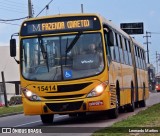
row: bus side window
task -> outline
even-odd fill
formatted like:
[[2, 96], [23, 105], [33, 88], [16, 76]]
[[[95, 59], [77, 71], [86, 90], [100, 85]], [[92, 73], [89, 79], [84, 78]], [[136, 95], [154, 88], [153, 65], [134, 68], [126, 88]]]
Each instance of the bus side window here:
[[143, 50], [141, 48], [141, 57], [142, 69], [144, 69], [144, 65], [143, 58]]
[[113, 30], [112, 32], [110, 29], [109, 33], [109, 37], [108, 40], [109, 38], [109, 43], [108, 43], [111, 55], [112, 60], [116, 60], [115, 48], [116, 44], [115, 34]]
[[142, 49], [140, 49], [140, 58], [141, 64], [141, 68], [144, 69], [144, 66], [142, 53]]
[[124, 63], [124, 54], [122, 44], [122, 37], [123, 36], [119, 35], [118, 44], [119, 42], [119, 47], [120, 59], [121, 63], [125, 64]]
[[127, 39], [124, 38], [124, 49], [125, 61], [128, 66], [129, 63], [129, 59], [128, 52], [127, 43]]
[[106, 30], [104, 30], [105, 41], [106, 53], [107, 53], [108, 65], [108, 67], [112, 59], [111, 56], [111, 52], [109, 44], [109, 37], [108, 39], [109, 35], [108, 37], [108, 31]]
[[131, 45], [129, 40], [127, 40], [128, 45], [127, 43], [128, 49], [128, 53], [129, 61], [129, 65], [132, 65], [132, 61], [131, 52]]
[[137, 56], [138, 68], [140, 68], [139, 55], [139, 49], [137, 45], [136, 49], [137, 47]]
[[144, 67], [145, 71], [147, 67], [146, 60], [145, 52], [143, 50], [143, 55]]
[[137, 47], [138, 57], [139, 68], [141, 69], [141, 65], [140, 58], [140, 49], [141, 48]]
[[135, 57], [136, 63], [136, 67], [139, 68], [138, 55], [138, 50], [136, 45], [134, 46], [135, 48], [134, 47], [135, 51]]
[[137, 57], [137, 61], [138, 65], [137, 64], [138, 68], [140, 68], [139, 61], [139, 50], [138, 52], [139, 48], [136, 46]]
[[143, 68], [143, 64], [141, 54], [141, 49], [139, 49], [139, 56], [141, 67], [142, 70]]
[[119, 49], [118, 45], [119, 45], [118, 41], [119, 37], [118, 39], [118, 35], [119, 34], [115, 33], [116, 43], [115, 49], [116, 61], [119, 62], [120, 62], [120, 58]]

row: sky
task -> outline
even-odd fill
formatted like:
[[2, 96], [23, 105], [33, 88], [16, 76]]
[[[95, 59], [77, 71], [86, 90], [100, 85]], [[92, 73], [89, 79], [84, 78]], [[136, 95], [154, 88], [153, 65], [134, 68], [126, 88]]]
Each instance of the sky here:
[[[146, 44], [143, 44], [146, 42], [146, 38], [144, 38], [146, 32], [151, 32], [151, 37], [149, 37], [149, 42], [152, 42], [149, 45], [150, 64], [151, 63], [156, 66], [156, 50], [160, 55], [160, 0], [53, 0], [53, 2], [49, 5], [49, 9], [48, 10], [44, 10], [39, 16], [53, 15], [57, 14], [76, 13], [80, 13], [81, 11], [81, 4], [83, 4], [84, 12], [85, 13], [96, 13], [100, 14], [106, 18], [106, 19], [111, 20], [115, 25], [120, 26], [120, 23], [126, 23], [143, 22], [144, 24], [144, 31], [145, 33], [140, 35], [130, 35], [132, 36], [143, 45], [146, 50]], [[0, 20], [5, 20], [21, 18], [28, 16], [28, 0], [0, 0]], [[0, 46], [7, 46], [9, 45], [9, 41], [12, 34], [18, 32], [20, 28], [20, 25], [23, 20], [19, 20], [21, 21], [8, 21], [6, 22], [0, 21]], [[33, 7], [34, 11], [34, 16], [37, 16], [38, 14], [51, 0], [32, 0]]]

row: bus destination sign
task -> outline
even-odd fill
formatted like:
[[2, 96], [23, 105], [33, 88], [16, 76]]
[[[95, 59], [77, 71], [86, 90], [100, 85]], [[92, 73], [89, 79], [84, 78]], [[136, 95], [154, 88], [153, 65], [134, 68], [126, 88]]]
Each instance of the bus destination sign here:
[[21, 34], [22, 36], [33, 35], [44, 34], [48, 34], [60, 32], [80, 31], [87, 30], [96, 30], [100, 29], [100, 25], [99, 21], [97, 17], [67, 17], [63, 18], [52, 18], [48, 19], [36, 20], [32, 21], [24, 22], [21, 29]]

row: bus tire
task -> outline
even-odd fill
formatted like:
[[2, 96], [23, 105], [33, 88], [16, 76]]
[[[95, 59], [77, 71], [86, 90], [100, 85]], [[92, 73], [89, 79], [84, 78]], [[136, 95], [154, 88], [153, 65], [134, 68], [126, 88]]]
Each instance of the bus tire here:
[[53, 123], [54, 115], [52, 114], [43, 114], [45, 115], [40, 115], [42, 123], [45, 124], [49, 124]]
[[139, 107], [142, 107], [140, 108], [145, 107], [146, 107], [146, 101], [145, 100], [141, 100], [140, 102], [139, 100]]
[[110, 119], [114, 119], [118, 117], [119, 115], [119, 113], [118, 104], [119, 106], [118, 101], [117, 99], [116, 107], [114, 109], [110, 109], [109, 112], [108, 116], [109, 116]]

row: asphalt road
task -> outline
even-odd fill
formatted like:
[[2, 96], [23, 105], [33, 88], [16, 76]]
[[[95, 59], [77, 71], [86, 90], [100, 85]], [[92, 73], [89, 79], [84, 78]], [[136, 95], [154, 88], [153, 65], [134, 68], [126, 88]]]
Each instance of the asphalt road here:
[[[87, 116], [82, 118], [78, 117], [72, 118], [67, 115], [55, 115], [54, 122], [53, 124], [45, 126], [42, 124], [39, 116], [25, 116], [22, 114], [15, 115], [11, 116], [3, 117], [0, 118], [0, 127], [4, 128], [7, 127], [16, 127], [17, 129], [21, 127], [26, 128], [38, 128], [45, 127], [45, 131], [49, 132], [50, 131], [56, 130], [55, 133], [48, 133], [44, 136], [65, 136], [73, 136], [71, 135], [78, 136], [88, 136], [92, 134], [95, 131], [102, 128], [111, 126], [114, 123], [125, 119], [132, 115], [136, 114], [140, 111], [145, 109], [157, 103], [160, 103], [160, 93], [150, 93], [150, 97], [149, 98], [146, 102], [147, 106], [144, 108], [139, 108], [135, 109], [135, 112], [132, 112], [120, 113], [119, 117], [116, 119], [108, 119], [107, 115], [104, 114], [106, 113], [95, 113], [87, 114]], [[22, 134], [11, 134], [17, 136]], [[31, 136], [34, 134], [28, 134]], [[44, 134], [37, 134], [40, 135], [44, 135]], [[47, 127], [47, 131], [46, 129]]]

